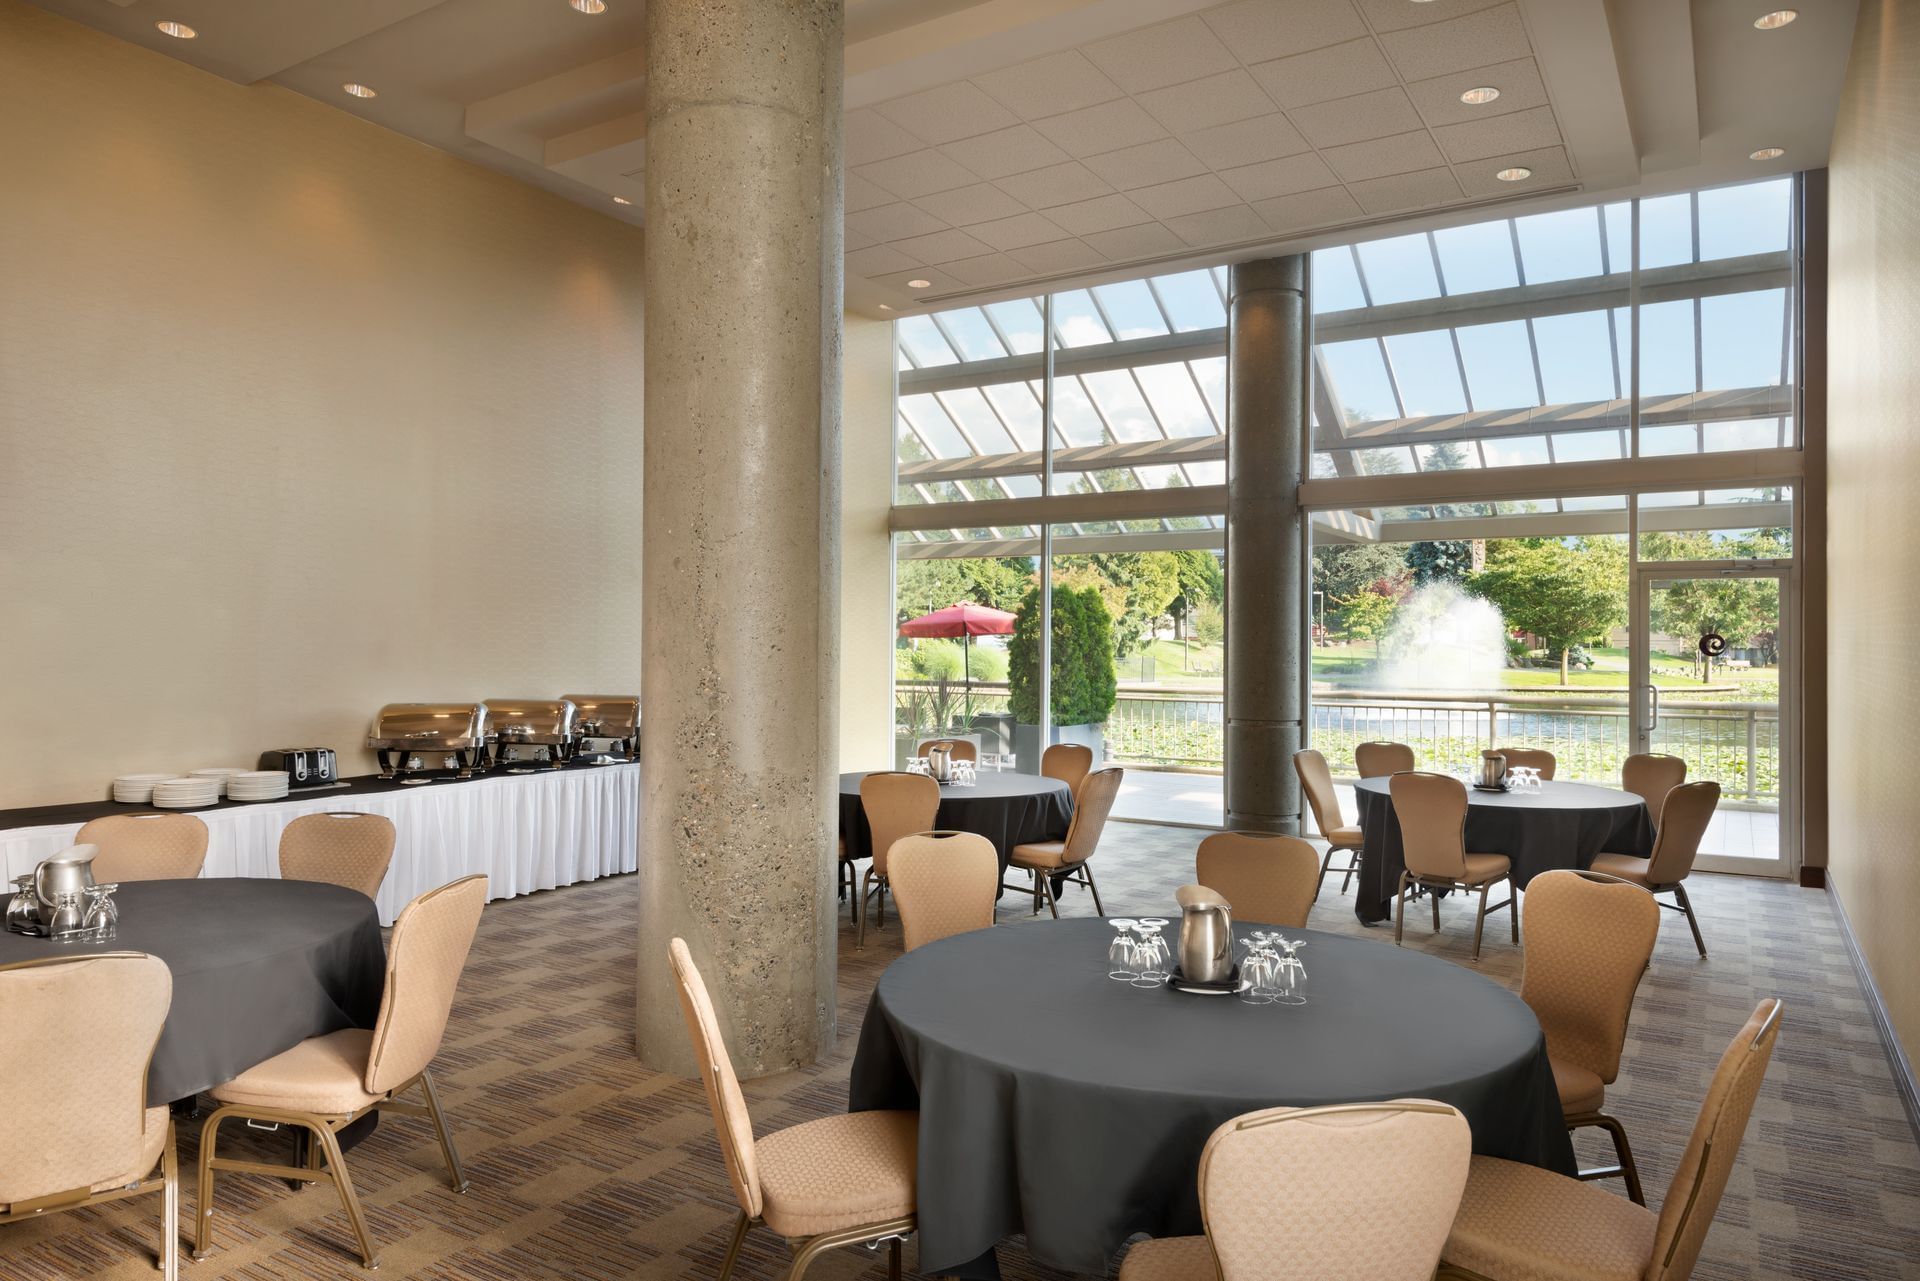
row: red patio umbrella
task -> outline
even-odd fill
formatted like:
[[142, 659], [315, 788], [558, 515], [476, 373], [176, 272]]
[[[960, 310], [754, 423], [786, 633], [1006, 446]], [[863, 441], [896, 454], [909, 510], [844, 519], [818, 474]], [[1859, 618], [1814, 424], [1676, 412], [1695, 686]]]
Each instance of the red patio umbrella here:
[[1008, 635], [1013, 634], [1016, 618], [1013, 613], [967, 601], [963, 601], [901, 623], [898, 634], [911, 638], [963, 638], [963, 679], [970, 690], [970, 638], [974, 635]]

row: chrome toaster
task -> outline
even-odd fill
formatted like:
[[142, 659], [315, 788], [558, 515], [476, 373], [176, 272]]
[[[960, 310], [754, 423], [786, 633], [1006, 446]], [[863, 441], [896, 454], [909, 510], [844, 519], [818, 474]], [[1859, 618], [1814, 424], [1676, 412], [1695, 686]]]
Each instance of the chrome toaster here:
[[[638, 758], [640, 727], [640, 698], [636, 695], [575, 695], [563, 696], [576, 707], [574, 756], [600, 760], [634, 760]], [[591, 744], [605, 744], [604, 748], [595, 749]]]
[[490, 709], [487, 703], [403, 703], [384, 706], [371, 725], [366, 746], [376, 751], [383, 780], [436, 767], [430, 761], [450, 762], [463, 779], [485, 768]]
[[487, 735], [489, 766], [499, 766], [506, 761], [508, 751], [515, 748], [545, 748], [548, 766], [558, 769], [564, 766], [571, 757], [575, 734], [575, 705], [568, 700], [490, 699], [485, 703], [489, 716]]

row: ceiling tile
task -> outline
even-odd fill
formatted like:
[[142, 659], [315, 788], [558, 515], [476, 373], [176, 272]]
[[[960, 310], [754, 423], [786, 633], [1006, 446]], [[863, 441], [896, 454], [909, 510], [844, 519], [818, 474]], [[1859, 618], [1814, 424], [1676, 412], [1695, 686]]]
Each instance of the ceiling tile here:
[[890, 246], [899, 250], [919, 262], [931, 264], [942, 264], [961, 258], [979, 256], [991, 252], [991, 247], [962, 231], [950, 229], [897, 242]]
[[1021, 118], [1031, 120], [1062, 113], [1122, 97], [1124, 92], [1077, 50], [1068, 50], [974, 77], [974, 83]]
[[981, 177], [990, 179], [1040, 168], [1070, 160], [1068, 154], [1027, 125], [1024, 124], [941, 146], [941, 151]]
[[1057, 274], [1103, 264], [1103, 257], [1088, 245], [1078, 239], [1066, 239], [1013, 251], [1010, 255], [1031, 271], [1040, 274]]
[[1275, 114], [1215, 127], [1186, 135], [1182, 140], [1192, 153], [1210, 167], [1217, 170], [1290, 156], [1309, 150], [1309, 145], [1285, 115]]
[[[1561, 185], [1574, 181], [1576, 177], [1564, 148], [1556, 147], [1490, 157], [1455, 167], [1461, 186], [1472, 196], [1498, 195], [1520, 196], [1543, 187]], [[1492, 175], [1506, 167], [1525, 167], [1533, 170], [1531, 178], [1514, 183], [1500, 181]]]
[[1348, 184], [1348, 190], [1367, 214], [1380, 214], [1409, 209], [1422, 208], [1458, 201], [1461, 197], [1460, 185], [1448, 170], [1442, 168], [1397, 175]]
[[1363, 210], [1344, 187], [1334, 186], [1256, 202], [1254, 207], [1274, 231], [1281, 232], [1304, 228], [1334, 225], [1363, 217]]
[[1321, 148], [1397, 134], [1424, 127], [1402, 88], [1394, 87], [1294, 109], [1288, 114], [1308, 140]]
[[1157, 184], [1206, 173], [1208, 168], [1175, 138], [1158, 141], [1090, 157], [1085, 162], [1088, 168], [1118, 188], [1123, 189]]
[[1012, 217], [968, 226], [969, 233], [998, 250], [1010, 250], [1064, 238], [1068, 233], [1047, 217], [1037, 213], [1028, 212]]
[[1112, 191], [1108, 184], [1077, 162], [1068, 162], [999, 179], [996, 183], [1007, 193], [1031, 208], [1045, 209], [1106, 194]]
[[1308, 151], [1300, 155], [1222, 171], [1220, 176], [1235, 192], [1248, 201], [1264, 199], [1335, 185], [1339, 179], [1320, 156]]
[[[1527, 58], [1469, 70], [1406, 85], [1406, 90], [1420, 114], [1430, 126], [1459, 123], [1530, 109], [1547, 104], [1548, 100], [1534, 60]], [[1461, 102], [1460, 95], [1469, 89], [1490, 85], [1500, 91], [1500, 96], [1491, 103], [1473, 107]]]
[[[942, 269], [933, 267], [921, 267], [910, 270], [869, 277], [874, 283], [884, 285], [918, 297], [957, 291], [963, 287], [962, 282]], [[929, 282], [926, 287], [912, 287], [907, 282], [917, 279]]]
[[889, 120], [929, 143], [946, 143], [1011, 126], [1019, 122], [1013, 113], [968, 81], [960, 81], [877, 104], [874, 109]]
[[1359, 7], [1375, 31], [1382, 32], [1395, 31], [1430, 25], [1503, 4], [1508, 0], [1423, 0], [1415, 5], [1402, 0], [1358, 0]]
[[870, 247], [876, 243], [873, 238], [862, 233], [850, 227], [843, 227], [843, 250], [848, 253]]
[[1129, 93], [1139, 93], [1230, 70], [1240, 64], [1201, 19], [1191, 16], [1116, 35], [1084, 47], [1088, 57]]
[[1155, 221], [1136, 226], [1093, 233], [1085, 237], [1086, 242], [1107, 258], [1114, 261], [1129, 261], [1177, 252], [1185, 248], [1184, 243], [1164, 225]]
[[1071, 234], [1085, 236], [1095, 232], [1111, 230], [1151, 221], [1151, 216], [1123, 195], [1109, 195], [1088, 201], [1061, 206], [1049, 211], [1049, 218]]
[[979, 178], [969, 170], [939, 152], [928, 149], [863, 166], [858, 169], [858, 175], [899, 197], [911, 198], [974, 183]]
[[1304, 52], [1368, 35], [1367, 29], [1348, 0], [1291, 0], [1285, 4], [1270, 0], [1242, 0], [1208, 10], [1201, 16], [1222, 40], [1248, 64]]
[[1129, 99], [1121, 99], [1038, 121], [1034, 127], [1049, 139], [1072, 155], [1083, 157], [1165, 137], [1167, 132], [1137, 103]]
[[1320, 153], [1345, 183], [1428, 169], [1445, 161], [1429, 133], [1423, 129], [1408, 133], [1325, 149]]
[[1206, 175], [1140, 189], [1129, 193], [1132, 199], [1155, 217], [1163, 220], [1184, 214], [1220, 208], [1239, 203], [1239, 198], [1216, 175]]
[[1004, 254], [990, 254], [944, 264], [944, 268], [969, 286], [982, 287], [1004, 283], [1026, 277], [1031, 273], [1026, 267]]
[[1534, 55], [1517, 7], [1510, 3], [1453, 19], [1380, 35], [1381, 44], [1402, 76], [1411, 82], [1495, 63]]
[[1542, 106], [1528, 110], [1471, 122], [1440, 127], [1434, 131], [1449, 160], [1456, 163], [1482, 159], [1487, 157], [1560, 145], [1562, 138], [1551, 108]]
[[1397, 76], [1374, 40], [1365, 38], [1285, 58], [1260, 63], [1251, 69], [1259, 83], [1280, 107], [1292, 108], [1396, 85]]
[[847, 172], [844, 176], [844, 210], [849, 213], [857, 212], [893, 202], [895, 197], [855, 174]]
[[950, 224], [961, 226], [1014, 216], [1026, 212], [1025, 206], [990, 183], [979, 183], [918, 198], [913, 203], [926, 212]]
[[907, 203], [897, 202], [889, 205], [848, 214], [846, 218], [846, 225], [876, 240], [892, 241], [945, 229], [942, 221]]
[[1185, 133], [1272, 113], [1274, 104], [1245, 70], [1237, 70], [1142, 94], [1139, 100], [1162, 124], [1175, 133]]
[[844, 163], [849, 167], [875, 162], [918, 150], [924, 146], [923, 142], [870, 108], [846, 112], [844, 119]]
[[1258, 239], [1268, 235], [1267, 226], [1259, 214], [1246, 205], [1237, 205], [1169, 218], [1166, 225], [1189, 246], [1198, 247]]
[[852, 274], [869, 277], [888, 272], [905, 270], [920, 265], [921, 260], [890, 245], [875, 245], [845, 254], [844, 261], [846, 271]]

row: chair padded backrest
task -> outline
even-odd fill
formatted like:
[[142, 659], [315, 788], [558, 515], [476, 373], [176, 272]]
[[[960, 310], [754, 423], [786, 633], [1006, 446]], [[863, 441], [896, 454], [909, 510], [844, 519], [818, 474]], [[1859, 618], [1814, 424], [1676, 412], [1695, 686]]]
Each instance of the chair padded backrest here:
[[1109, 767], [1089, 774], [1079, 788], [1072, 818], [1065, 842], [1065, 863], [1084, 863], [1093, 855], [1124, 778], [1124, 769], [1117, 767]]
[[953, 760], [977, 761], [977, 746], [969, 739], [932, 739], [923, 741], [918, 745], [916, 756], [925, 757], [931, 747], [943, 745], [949, 748]]
[[1647, 871], [1649, 884], [1668, 885], [1684, 880], [1690, 872], [1702, 839], [1716, 809], [1721, 790], [1717, 781], [1701, 781], [1678, 785], [1668, 793], [1663, 806]]
[[719, 1024], [704, 981], [684, 941], [676, 937], [670, 942], [670, 955], [682, 1008], [713, 1117], [728, 1177], [743, 1212], [750, 1218], [758, 1218], [764, 1210], [750, 1113], [720, 1032]]
[[1356, 770], [1362, 778], [1383, 777], [1416, 769], [1417, 761], [1414, 751], [1409, 745], [1388, 741], [1375, 741], [1358, 744], [1355, 749]]
[[897, 840], [890, 852], [888, 877], [903, 926], [905, 950], [909, 951], [947, 936], [992, 926], [1000, 872], [998, 855], [992, 842], [979, 834], [931, 830]]
[[446, 1028], [453, 999], [487, 895], [487, 877], [475, 873], [417, 897], [404, 908], [393, 926], [382, 1005], [376, 1025], [365, 1081], [367, 1092], [381, 1094], [405, 1084], [427, 1068], [438, 1050]]
[[1450, 776], [1423, 772], [1404, 772], [1393, 775], [1388, 782], [1392, 801], [1401, 832], [1405, 866], [1417, 876], [1456, 879], [1465, 875], [1464, 825], [1468, 810], [1466, 786]]
[[1656, 828], [1660, 822], [1665, 799], [1672, 789], [1685, 782], [1688, 766], [1683, 758], [1669, 754], [1647, 753], [1628, 756], [1622, 765], [1622, 783], [1624, 790], [1640, 796], [1646, 803]]
[[1043, 776], [1066, 782], [1076, 795], [1081, 784], [1093, 767], [1094, 756], [1091, 748], [1085, 744], [1071, 743], [1057, 743], [1048, 747], [1042, 755], [1041, 772]]
[[335, 812], [303, 815], [291, 821], [282, 831], [278, 854], [280, 875], [286, 879], [328, 883], [353, 889], [371, 899], [377, 894], [388, 869], [396, 841], [395, 825], [384, 816], [364, 813]]
[[114, 883], [166, 879], [193, 879], [200, 875], [208, 844], [207, 825], [195, 815], [153, 813], [112, 815], [88, 821], [75, 837], [75, 843], [97, 845], [100, 849], [91, 866], [96, 883]]
[[1231, 831], [1212, 834], [1202, 841], [1196, 853], [1196, 878], [1198, 883], [1221, 894], [1231, 905], [1234, 920], [1295, 928], [1304, 927], [1316, 895], [1320, 857], [1311, 844], [1293, 836], [1255, 832]]
[[148, 1065], [170, 1007], [172, 984], [169, 968], [159, 958], [137, 953], [108, 953], [22, 962], [0, 968], [0, 1007], [7, 1028], [0, 1038], [0, 1091], [11, 1114], [0, 1130], [0, 1214], [10, 1204], [71, 1192], [83, 1193], [96, 1185], [125, 1176], [139, 1164], [147, 1120], [146, 1079]]
[[1501, 747], [1496, 750], [1506, 757], [1508, 768], [1518, 766], [1537, 769], [1543, 780], [1554, 780], [1558, 760], [1551, 751], [1540, 749]]
[[1316, 750], [1306, 749], [1294, 753], [1293, 762], [1296, 773], [1314, 816], [1317, 828], [1323, 836], [1329, 835], [1334, 829], [1345, 825], [1338, 796], [1329, 767], [1323, 754]]
[[1392, 1102], [1262, 1110], [1234, 1119], [1213, 1132], [1200, 1159], [1199, 1190], [1206, 1230], [1223, 1281], [1269, 1281], [1280, 1276], [1327, 1281], [1426, 1281], [1433, 1276], [1459, 1205], [1469, 1171], [1472, 1137], [1467, 1120], [1452, 1107], [1419, 1099]]
[[1691, 1274], [1731, 1172], [1778, 1036], [1783, 1007], [1779, 1000], [1764, 999], [1724, 1053], [1710, 1084], [1693, 1131], [1660, 1208], [1652, 1257], [1645, 1281], [1686, 1278]]
[[888, 874], [890, 848], [904, 836], [934, 828], [941, 797], [939, 785], [930, 776], [907, 772], [890, 771], [867, 774], [860, 781], [861, 804], [870, 828], [873, 870], [882, 875]]
[[1660, 926], [1660, 906], [1648, 890], [1621, 879], [1596, 873], [1557, 869], [1534, 877], [1526, 891], [1524, 967], [1520, 994], [1541, 1023], [1550, 1055], [1596, 1073], [1606, 1085], [1615, 1082], [1634, 997], [1653, 951]]

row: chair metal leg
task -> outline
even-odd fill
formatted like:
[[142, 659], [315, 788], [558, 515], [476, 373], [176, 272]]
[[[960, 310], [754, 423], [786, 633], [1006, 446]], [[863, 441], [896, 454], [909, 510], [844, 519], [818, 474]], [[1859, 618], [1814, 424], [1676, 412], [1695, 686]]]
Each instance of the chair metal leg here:
[[162, 1218], [162, 1234], [159, 1262], [164, 1281], [178, 1281], [180, 1179], [176, 1143], [176, 1130], [170, 1119], [162, 1159], [163, 1195]]
[[1584, 1168], [1578, 1171], [1578, 1177], [1585, 1182], [1616, 1177], [1624, 1178], [1629, 1198], [1637, 1204], [1645, 1205], [1644, 1195], [1631, 1149], [1623, 1126], [1617, 1118], [1601, 1112], [1587, 1112], [1566, 1117], [1568, 1130], [1590, 1127], [1606, 1130], [1612, 1140], [1616, 1155], [1615, 1165]]
[[[1330, 868], [1331, 861], [1335, 849], [1330, 845], [1323, 858], [1317, 878], [1314, 897], [1316, 901]], [[1344, 891], [1344, 879], [1343, 881], [1343, 893]]]
[[896, 1237], [890, 1243], [888, 1273], [889, 1281], [902, 1281], [902, 1241]]
[[1518, 945], [1520, 941], [1520, 925], [1519, 921], [1520, 907], [1520, 897], [1516, 884], [1509, 878], [1507, 882], [1509, 895], [1507, 906], [1510, 914], [1510, 937], [1513, 944]]
[[213, 1210], [213, 1185], [214, 1175], [212, 1163], [216, 1152], [218, 1131], [227, 1114], [227, 1109], [216, 1109], [203, 1125], [198, 1161], [195, 1238], [191, 1256], [197, 1261], [207, 1258]]
[[729, 1281], [737, 1261], [746, 1234], [753, 1220], [743, 1211], [740, 1215], [729, 1243], [718, 1277], [717, 1281]]
[[1038, 868], [1029, 869], [1033, 878], [1031, 915], [1037, 916], [1042, 904], [1042, 875]]
[[1051, 876], [1042, 873], [1039, 877], [1039, 888], [1054, 919], [1059, 919], [1058, 903], [1054, 891]]
[[1347, 864], [1343, 872], [1340, 893], [1346, 895], [1351, 879], [1359, 872], [1359, 849], [1348, 848], [1344, 850], [1347, 857]]
[[872, 879], [873, 873], [870, 865], [862, 875], [856, 906], [856, 950], [862, 950], [864, 946], [864, 938], [868, 887]]
[[357, 1196], [333, 1130], [324, 1124], [313, 1124], [308, 1127], [322, 1146], [327, 1168], [340, 1194], [342, 1203], [358, 1243], [364, 1266], [368, 1271], [377, 1269], [378, 1261]]
[[1482, 882], [1476, 918], [1472, 958], [1476, 963], [1480, 958], [1485, 917], [1487, 910], [1487, 900], [1491, 882]]
[[876, 913], [875, 920], [877, 929], [885, 929], [885, 901], [887, 886], [885, 875], [874, 875], [874, 886]]
[[1703, 959], [1708, 955], [1695, 914], [1683, 884], [1676, 884], [1673, 890], [1688, 923], [1699, 954]]
[[1395, 924], [1394, 939], [1397, 946], [1402, 945], [1408, 876], [1404, 871], [1399, 878], [1395, 909]]
[[1086, 884], [1092, 896], [1097, 916], [1104, 916], [1104, 912], [1095, 880], [1089, 865], [1083, 864], [1081, 869], [1086, 878]]
[[1431, 900], [1432, 916], [1432, 928], [1434, 933], [1439, 934], [1441, 927], [1439, 901], [1437, 892], [1429, 890], [1429, 896]]
[[457, 1193], [466, 1193], [470, 1184], [464, 1175], [459, 1156], [444, 1115], [430, 1071], [423, 1070], [419, 1078], [430, 1119], [435, 1129], [449, 1171], [451, 1187]]

